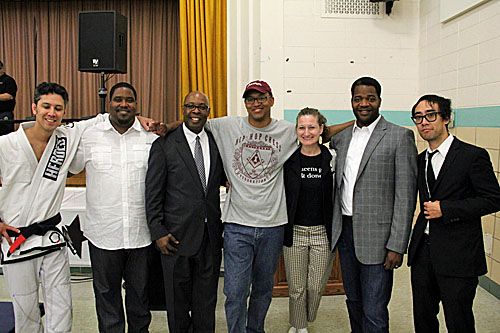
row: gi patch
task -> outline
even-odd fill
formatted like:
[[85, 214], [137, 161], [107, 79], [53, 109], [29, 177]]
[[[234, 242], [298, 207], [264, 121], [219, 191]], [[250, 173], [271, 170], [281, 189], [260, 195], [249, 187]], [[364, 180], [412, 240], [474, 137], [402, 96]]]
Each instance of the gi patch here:
[[59, 171], [62, 166], [64, 162], [66, 157], [67, 143], [67, 137], [60, 137], [60, 138], [56, 136], [55, 143], [54, 147], [50, 156], [44, 172], [43, 177], [51, 180], [56, 181], [59, 173]]

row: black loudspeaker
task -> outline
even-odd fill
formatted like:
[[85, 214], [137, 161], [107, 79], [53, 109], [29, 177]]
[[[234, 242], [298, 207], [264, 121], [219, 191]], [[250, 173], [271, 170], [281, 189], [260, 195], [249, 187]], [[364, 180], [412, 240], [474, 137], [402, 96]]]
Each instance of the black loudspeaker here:
[[79, 12], [79, 29], [78, 70], [84, 72], [127, 73], [127, 18], [124, 16], [114, 11], [92, 11], [90, 12]]

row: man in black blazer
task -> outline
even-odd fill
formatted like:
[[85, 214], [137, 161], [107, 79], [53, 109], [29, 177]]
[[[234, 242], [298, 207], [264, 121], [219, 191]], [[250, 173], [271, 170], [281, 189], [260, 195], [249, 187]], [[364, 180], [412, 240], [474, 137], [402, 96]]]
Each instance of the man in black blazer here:
[[416, 332], [439, 332], [439, 323], [437, 319], [440, 300], [443, 305], [446, 325], [449, 332], [475, 332], [472, 307], [479, 276], [487, 272], [482, 232], [481, 217], [500, 210], [500, 190], [487, 150], [463, 142], [449, 134], [448, 129], [451, 111], [451, 100], [435, 95], [425, 95], [419, 99], [412, 109], [412, 118], [421, 137], [428, 142], [429, 147], [418, 156], [418, 187], [420, 203], [420, 212], [413, 231], [409, 247], [408, 264], [411, 268], [414, 322]]
[[219, 189], [224, 178], [222, 162], [216, 145], [212, 135], [203, 129], [210, 111], [208, 97], [201, 92], [193, 91], [185, 97], [183, 108], [184, 124], [164, 137], [159, 138], [154, 142], [150, 151], [148, 171], [146, 178], [146, 204], [147, 218], [152, 238], [161, 252], [169, 328], [171, 332], [215, 332], [215, 312], [221, 257], [223, 227], [221, 220]]

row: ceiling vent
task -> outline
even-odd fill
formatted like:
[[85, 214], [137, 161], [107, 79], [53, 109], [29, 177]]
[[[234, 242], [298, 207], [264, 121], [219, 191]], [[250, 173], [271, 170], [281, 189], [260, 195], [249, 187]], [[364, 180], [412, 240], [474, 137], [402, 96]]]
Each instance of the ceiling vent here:
[[322, 17], [329, 18], [383, 18], [383, 13], [381, 9], [381, 4], [377, 2], [377, 3], [370, 2], [370, 0], [323, 0]]

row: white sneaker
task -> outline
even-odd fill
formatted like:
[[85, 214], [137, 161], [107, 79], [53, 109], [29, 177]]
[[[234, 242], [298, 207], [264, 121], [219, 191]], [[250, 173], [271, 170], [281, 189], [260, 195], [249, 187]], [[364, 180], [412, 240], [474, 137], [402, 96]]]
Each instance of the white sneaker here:
[[289, 331], [287, 332], [290, 333], [297, 333], [297, 329], [294, 327], [290, 327]]
[[301, 328], [303, 329], [299, 329], [295, 332], [300, 333], [308, 333], [308, 329], [306, 328]]

